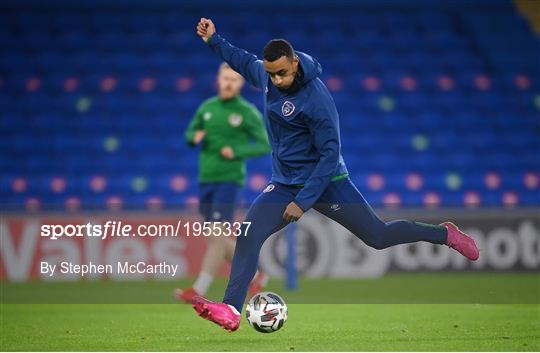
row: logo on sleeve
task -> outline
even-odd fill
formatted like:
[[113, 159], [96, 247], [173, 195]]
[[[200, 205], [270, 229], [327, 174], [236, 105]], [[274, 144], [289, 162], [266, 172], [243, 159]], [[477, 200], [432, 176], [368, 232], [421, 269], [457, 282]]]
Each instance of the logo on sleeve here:
[[212, 113], [210, 112], [206, 112], [203, 114], [203, 118], [206, 122], [207, 121], [212, 117]]
[[291, 115], [294, 112], [295, 108], [294, 104], [289, 101], [285, 101], [282, 106], [282, 112], [283, 116], [287, 117]]

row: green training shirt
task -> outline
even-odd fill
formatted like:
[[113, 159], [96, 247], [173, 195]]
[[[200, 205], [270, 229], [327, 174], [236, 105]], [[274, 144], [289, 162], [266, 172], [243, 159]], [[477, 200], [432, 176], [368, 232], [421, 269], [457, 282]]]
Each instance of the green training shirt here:
[[[242, 185], [245, 183], [246, 170], [245, 159], [262, 155], [271, 152], [266, 131], [263, 125], [262, 116], [255, 106], [238, 96], [228, 100], [223, 100], [218, 97], [211, 98], [203, 102], [197, 110], [185, 133], [186, 140], [192, 145], [196, 131], [203, 129], [206, 133], [201, 143], [202, 147], [199, 157], [199, 182], [223, 182], [232, 181]], [[234, 153], [234, 160], [228, 160], [220, 155], [221, 147], [230, 146]]]

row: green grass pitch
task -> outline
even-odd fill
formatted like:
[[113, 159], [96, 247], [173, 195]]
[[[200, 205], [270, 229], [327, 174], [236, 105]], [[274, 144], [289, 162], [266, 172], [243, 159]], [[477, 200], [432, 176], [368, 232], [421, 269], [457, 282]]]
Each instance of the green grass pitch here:
[[[103, 282], [2, 284], [1, 327], [0, 350], [5, 351], [257, 351], [453, 351], [540, 351], [540, 308], [537, 297], [538, 275], [515, 275], [531, 294], [520, 298], [529, 304], [454, 304], [383, 304], [390, 296], [384, 298], [384, 292], [405, 285], [403, 281], [415, 284], [416, 291], [431, 287], [440, 275], [418, 276], [414, 275], [404, 276], [396, 275], [366, 282], [374, 285], [364, 289], [365, 281], [341, 280], [303, 280], [297, 293], [289, 293], [282, 288], [282, 281], [272, 281], [268, 289], [283, 295], [289, 303], [289, 318], [283, 329], [271, 334], [261, 334], [250, 328], [245, 319], [237, 332], [229, 333], [211, 323], [196, 317], [190, 305], [174, 304], [170, 297], [174, 282]], [[121, 298], [114, 304], [15, 304], [15, 302], [26, 302], [31, 293], [41, 293], [43, 303], [53, 301], [47, 295], [87, 296], [84, 301], [95, 303], [105, 296], [116, 295], [140, 294], [156, 303], [162, 302], [167, 304], [121, 304]], [[331, 304], [329, 300], [322, 304], [301, 304], [303, 292], [331, 293], [336, 288], [345, 289], [352, 296], [342, 300], [350, 304]], [[354, 304], [352, 299], [362, 295], [358, 290], [379, 289], [383, 300], [377, 305], [367, 296], [369, 304]], [[223, 291], [224, 281], [220, 279], [213, 288], [209, 296], [218, 298]], [[479, 284], [490, 275], [471, 276], [471, 280]], [[456, 280], [459, 276], [446, 278], [443, 282]], [[496, 295], [499, 289], [492, 287], [491, 291]], [[515, 289], [514, 282], [506, 281]], [[467, 286], [463, 286], [462, 291], [468, 291]]]

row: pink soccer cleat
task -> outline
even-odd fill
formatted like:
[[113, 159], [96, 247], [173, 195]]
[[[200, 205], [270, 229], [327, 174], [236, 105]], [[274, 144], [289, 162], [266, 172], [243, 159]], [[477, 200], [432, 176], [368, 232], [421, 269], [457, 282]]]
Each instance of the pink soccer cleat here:
[[445, 222], [440, 225], [447, 228], [448, 235], [447, 236], [447, 245], [452, 248], [459, 252], [473, 262], [479, 258], [479, 250], [473, 238], [461, 231], [459, 229], [456, 225], [451, 222]]
[[192, 301], [192, 306], [200, 317], [213, 322], [230, 332], [236, 331], [239, 327], [240, 323], [240, 313], [233, 307], [224, 303], [217, 303], [200, 296], [195, 296]]

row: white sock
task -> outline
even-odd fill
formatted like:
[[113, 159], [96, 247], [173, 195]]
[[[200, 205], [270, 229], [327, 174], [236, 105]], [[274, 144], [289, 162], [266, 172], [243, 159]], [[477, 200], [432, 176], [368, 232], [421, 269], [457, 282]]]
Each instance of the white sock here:
[[205, 295], [207, 291], [213, 280], [213, 276], [205, 272], [200, 272], [199, 276], [198, 277], [193, 286], [193, 288], [198, 294]]

